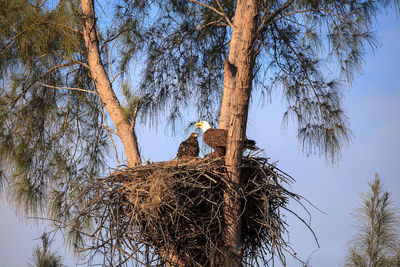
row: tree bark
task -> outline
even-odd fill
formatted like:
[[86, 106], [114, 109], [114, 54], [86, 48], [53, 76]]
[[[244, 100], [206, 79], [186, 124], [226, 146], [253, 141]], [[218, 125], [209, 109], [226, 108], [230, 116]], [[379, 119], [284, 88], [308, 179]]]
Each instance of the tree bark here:
[[81, 0], [82, 16], [83, 33], [88, 55], [88, 63], [91, 75], [95, 85], [98, 94], [107, 111], [115, 125], [119, 136], [123, 144], [126, 155], [128, 166], [132, 167], [140, 164], [140, 155], [138, 149], [136, 137], [134, 131], [134, 122], [130, 123], [123, 113], [119, 102], [112, 88], [111, 83], [102, 63], [99, 50], [99, 42], [97, 37], [96, 22], [93, 0]]
[[242, 251], [241, 224], [241, 209], [240, 190], [241, 182], [241, 164], [243, 148], [243, 140], [245, 139], [249, 102], [252, 87], [253, 69], [255, 57], [254, 49], [254, 45], [259, 13], [259, 6], [256, 0], [238, 0], [236, 8], [233, 33], [230, 45], [229, 58], [224, 67], [225, 72], [223, 98], [221, 105], [221, 112], [219, 120], [219, 128], [228, 129], [228, 136], [227, 149], [225, 159], [225, 163], [227, 167], [228, 179], [231, 189], [228, 188], [224, 194], [224, 214], [226, 226], [223, 233], [224, 243], [226, 245], [225, 264], [231, 267], [241, 267]]
[[[99, 50], [99, 45], [96, 28], [96, 23], [93, 0], [81, 0], [83, 27], [83, 33], [88, 53], [88, 62], [93, 81], [94, 81], [99, 96], [116, 127], [120, 138], [124, 146], [128, 164], [131, 167], [139, 165], [141, 163], [137, 140], [135, 132], [135, 124], [138, 106], [136, 106], [131, 124], [123, 113], [119, 102], [113, 90], [109, 79], [101, 60]], [[177, 255], [172, 251], [160, 251], [161, 256], [168, 259], [166, 266], [184, 266]]]
[[[239, 53], [243, 48], [243, 44], [247, 41], [242, 37], [245, 37], [244, 34], [250, 34], [243, 31], [247, 31], [248, 23], [253, 23], [251, 22], [252, 18], [248, 15], [253, 15], [251, 10], [255, 4], [253, 0], [247, 3], [248, 2], [239, 0], [237, 3], [234, 20], [233, 24], [234, 26], [231, 39], [228, 59], [224, 63], [224, 74], [223, 95], [221, 105], [221, 109], [219, 119], [219, 129], [228, 129], [230, 121], [231, 114], [230, 110], [233, 103], [233, 97], [235, 89], [236, 79], [235, 80], [237, 69], [237, 63], [242, 61], [243, 59], [239, 57]], [[258, 13], [258, 7], [257, 10]]]

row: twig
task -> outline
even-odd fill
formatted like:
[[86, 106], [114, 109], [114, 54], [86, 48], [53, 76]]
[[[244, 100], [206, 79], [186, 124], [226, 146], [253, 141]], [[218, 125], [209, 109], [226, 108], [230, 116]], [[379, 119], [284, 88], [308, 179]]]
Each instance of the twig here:
[[[220, 11], [213, 7], [209, 5], [199, 1], [193, 0], [189, 0], [190, 2], [198, 4], [203, 6], [211, 10], [219, 15], [220, 15], [225, 18], [225, 19], [229, 26], [233, 29], [235, 27], [226, 15], [224, 11]], [[219, 1], [218, 4], [220, 4]]]
[[72, 90], [85, 92], [92, 93], [97, 95], [97, 93], [95, 91], [78, 88], [70, 87], [60, 87], [46, 84], [39, 82], [38, 83], [39, 85], [49, 88], [63, 90]]

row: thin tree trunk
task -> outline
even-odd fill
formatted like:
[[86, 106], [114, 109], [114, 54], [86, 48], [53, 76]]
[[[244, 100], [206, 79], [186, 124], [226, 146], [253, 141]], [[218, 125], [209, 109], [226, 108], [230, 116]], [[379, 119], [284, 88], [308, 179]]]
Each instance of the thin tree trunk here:
[[[81, 0], [82, 11], [83, 15], [83, 32], [88, 53], [88, 62], [91, 74], [95, 84], [99, 96], [116, 127], [118, 131], [118, 134], [124, 146], [125, 151], [128, 163], [128, 166], [135, 166], [140, 164], [140, 153], [139, 153], [137, 140], [134, 129], [138, 105], [134, 111], [134, 115], [131, 123], [127, 120], [122, 111], [118, 100], [112, 88], [112, 86], [105, 70], [100, 57], [96, 28], [96, 23], [93, 0]], [[167, 252], [161, 251], [161, 255], [168, 258], [171, 263], [167, 263], [167, 266], [184, 266], [177, 255], [170, 251]]]
[[224, 214], [226, 225], [223, 236], [226, 247], [225, 262], [228, 266], [233, 267], [241, 266], [242, 252], [241, 223], [241, 203], [240, 199], [241, 173], [240, 167], [241, 163], [243, 148], [243, 141], [245, 137], [248, 113], [249, 101], [252, 87], [252, 83], [254, 60], [254, 43], [259, 11], [259, 7], [256, 0], [238, 0], [235, 14], [234, 25], [230, 47], [229, 57], [229, 61], [225, 63], [224, 91], [219, 124], [220, 128], [228, 129], [228, 136], [227, 149], [225, 159], [225, 163], [227, 167], [229, 181], [231, 186], [224, 194]]
[[111, 83], [102, 63], [99, 50], [99, 42], [97, 36], [96, 23], [93, 0], [81, 0], [82, 15], [83, 33], [88, 54], [88, 63], [91, 75], [95, 85], [98, 94], [107, 111], [115, 125], [119, 136], [123, 144], [127, 159], [128, 166], [135, 166], [140, 164], [140, 157], [136, 137], [134, 131], [134, 122], [130, 123], [121, 110], [120, 104], [112, 88]]

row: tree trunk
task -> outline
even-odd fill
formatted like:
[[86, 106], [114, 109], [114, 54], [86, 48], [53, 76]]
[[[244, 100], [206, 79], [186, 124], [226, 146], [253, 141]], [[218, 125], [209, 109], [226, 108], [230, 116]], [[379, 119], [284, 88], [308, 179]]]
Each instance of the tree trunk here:
[[240, 167], [241, 163], [243, 148], [243, 141], [245, 137], [248, 113], [249, 101], [252, 87], [252, 83], [254, 60], [254, 44], [259, 12], [259, 7], [256, 0], [238, 0], [236, 8], [232, 37], [230, 45], [229, 58], [224, 67], [225, 71], [223, 98], [221, 106], [221, 112], [219, 120], [219, 128], [223, 128], [228, 129], [228, 136], [227, 149], [225, 159], [229, 181], [231, 186], [224, 194], [225, 205], [224, 206], [224, 214], [226, 225], [223, 236], [226, 247], [225, 264], [231, 267], [236, 267], [241, 266], [242, 253], [241, 224], [241, 203], [240, 199], [241, 173]]
[[[219, 129], [228, 129], [229, 127], [231, 115], [231, 107], [233, 103], [233, 96], [235, 93], [236, 76], [237, 68], [237, 63], [243, 61], [243, 58], [240, 58], [240, 51], [245, 50], [244, 43], [254, 38], [254, 34], [256, 25], [249, 25], [256, 23], [255, 18], [248, 16], [257, 16], [258, 12], [258, 8], [255, 1], [243, 1], [239, 0], [237, 3], [233, 25], [234, 27], [232, 34], [228, 59], [224, 63], [224, 74], [223, 95], [221, 104], [221, 108], [219, 120]], [[251, 26], [255, 29], [249, 32]], [[249, 31], [246, 33], [243, 31]], [[245, 38], [251, 38], [248, 40]]]
[[[131, 167], [140, 165], [140, 155], [136, 135], [134, 129], [138, 105], [135, 110], [133, 118], [131, 123], [127, 120], [122, 111], [118, 100], [112, 88], [112, 86], [105, 70], [101, 60], [98, 45], [98, 41], [96, 29], [96, 23], [93, 0], [81, 0], [82, 11], [83, 15], [83, 32], [88, 53], [88, 62], [91, 74], [99, 96], [116, 127], [120, 138], [124, 146], [128, 164]], [[166, 266], [183, 266], [177, 255], [172, 251], [165, 252], [161, 250], [161, 255], [169, 259]]]
[[134, 131], [134, 122], [130, 123], [121, 110], [120, 104], [112, 88], [111, 83], [102, 63], [99, 50], [99, 42], [97, 36], [96, 23], [93, 0], [81, 0], [83, 33], [88, 55], [88, 63], [91, 75], [95, 85], [98, 94], [107, 111], [115, 125], [119, 136], [123, 144], [127, 159], [128, 166], [132, 167], [140, 164], [140, 155], [138, 149], [136, 137]]

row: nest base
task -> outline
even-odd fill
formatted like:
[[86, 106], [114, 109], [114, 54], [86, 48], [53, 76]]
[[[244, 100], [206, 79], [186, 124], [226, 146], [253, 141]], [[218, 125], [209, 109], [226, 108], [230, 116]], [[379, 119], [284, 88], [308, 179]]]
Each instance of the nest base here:
[[94, 243], [92, 247], [109, 254], [118, 255], [118, 262], [122, 258], [127, 260], [132, 258], [144, 264], [154, 266], [162, 266], [169, 260], [184, 266], [220, 266], [223, 258], [224, 245], [222, 235], [225, 226], [223, 213], [224, 197], [225, 192], [234, 197], [240, 197], [242, 205], [242, 226], [243, 262], [250, 265], [262, 262], [267, 265], [270, 259], [264, 252], [280, 252], [286, 244], [282, 237], [286, 233], [285, 223], [281, 217], [280, 210], [286, 207], [290, 198], [299, 199], [298, 195], [290, 192], [283, 187], [294, 181], [291, 177], [270, 164], [267, 158], [259, 157], [242, 157], [242, 184], [239, 192], [234, 192], [229, 185], [223, 159], [194, 159], [187, 161], [173, 161], [153, 163], [143, 166], [118, 170], [108, 177], [95, 181], [86, 188], [95, 196], [82, 210], [80, 220], [89, 215], [98, 221], [97, 228], [94, 232]]

